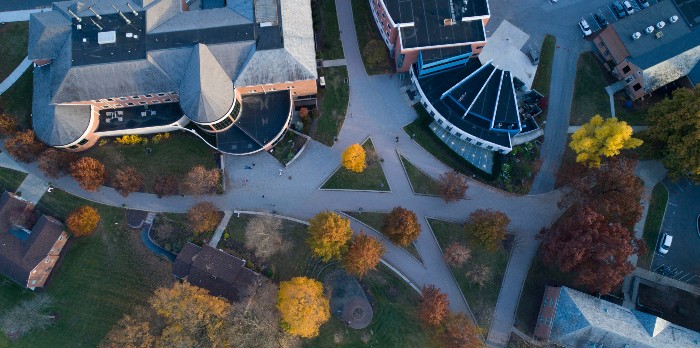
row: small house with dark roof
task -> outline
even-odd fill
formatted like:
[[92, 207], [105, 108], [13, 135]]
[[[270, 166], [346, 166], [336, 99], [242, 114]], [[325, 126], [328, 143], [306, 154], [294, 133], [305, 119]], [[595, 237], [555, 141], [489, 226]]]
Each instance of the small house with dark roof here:
[[177, 278], [187, 281], [191, 284], [208, 290], [212, 295], [224, 297], [232, 302], [239, 302], [247, 299], [261, 283], [263, 279], [261, 275], [245, 267], [245, 261], [235, 257], [223, 251], [207, 245], [201, 247], [188, 242], [179, 253], [173, 266], [173, 275]]
[[537, 339], [566, 347], [626, 347], [653, 348], [672, 347], [677, 348], [700, 347], [700, 333], [676, 325], [656, 316], [624, 307], [566, 287], [555, 287], [547, 286], [543, 299], [534, 334]]
[[700, 82], [700, 32], [697, 28], [700, 20], [700, 1], [671, 0], [658, 2], [643, 10], [616, 21], [595, 35], [593, 41], [597, 49], [596, 54], [605, 62], [607, 67], [618, 80], [623, 81], [621, 86], [634, 101], [672, 82], [685, 77], [693, 84]]
[[46, 281], [57, 262], [68, 238], [68, 234], [64, 231], [62, 223], [54, 218], [45, 215], [41, 216], [31, 229], [21, 221], [23, 215], [33, 214], [33, 206], [19, 197], [6, 191], [0, 198], [0, 272], [20, 285], [33, 290], [39, 287], [43, 287]]
[[30, 20], [29, 49], [28, 57], [35, 63], [32, 114], [33, 127], [38, 138], [50, 146], [76, 151], [86, 150], [101, 138], [131, 134], [147, 134], [180, 130], [189, 131], [224, 153], [242, 155], [270, 149], [289, 126], [294, 106], [315, 104], [317, 75], [310, 0], [183, 1], [179, 0], [132, 0], [118, 3], [110, 0], [55, 1], [52, 11], [31, 14]]

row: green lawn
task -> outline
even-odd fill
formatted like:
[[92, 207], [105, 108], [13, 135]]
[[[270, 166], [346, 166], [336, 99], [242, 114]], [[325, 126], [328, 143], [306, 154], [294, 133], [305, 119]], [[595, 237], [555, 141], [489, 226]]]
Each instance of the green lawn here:
[[649, 208], [644, 227], [643, 238], [647, 247], [647, 253], [644, 255], [640, 255], [637, 263], [637, 267], [648, 269], [650, 268], [655, 249], [668, 200], [668, 191], [662, 183], [657, 183], [653, 189], [649, 205]]
[[[64, 220], [67, 213], [79, 205], [88, 204], [98, 209], [102, 219], [93, 236], [70, 239], [64, 256], [52, 274], [46, 289], [42, 291], [52, 297], [55, 303], [52, 309], [58, 316], [57, 322], [46, 330], [31, 333], [16, 342], [8, 342], [6, 337], [0, 334], [0, 346], [29, 347], [96, 347], [113, 324], [137, 305], [144, 305], [156, 287], [169, 285], [172, 281], [170, 264], [160, 259], [144, 248], [138, 232], [127, 228], [123, 209], [91, 203], [58, 190], [44, 195], [36, 207], [40, 211]], [[0, 308], [7, 308], [16, 304], [19, 299], [32, 297], [34, 293], [23, 289], [0, 276]]]
[[[353, 172], [348, 170], [344, 167], [340, 166], [323, 185], [321, 189], [335, 189], [358, 190], [391, 191], [379, 160], [371, 160], [369, 155], [368, 157], [366, 169], [360, 173]], [[367, 139], [362, 145], [365, 150], [368, 154], [375, 152], [371, 139]]]
[[475, 174], [480, 181], [491, 181], [493, 177], [477, 168], [458, 155], [439, 139], [429, 127], [432, 119], [425, 109], [420, 103], [413, 106], [418, 115], [417, 119], [403, 128], [406, 133], [424, 149], [436, 158], [448, 166], [470, 177]]
[[0, 96], [0, 112], [3, 112], [12, 116], [16, 119], [18, 126], [23, 129], [27, 129], [31, 127], [31, 119], [33, 84], [33, 71], [31, 67], [6, 91]]
[[[190, 169], [197, 165], [202, 165], [208, 168], [215, 168], [214, 151], [200, 139], [190, 134], [173, 132], [170, 139], [157, 144], [151, 142], [146, 145], [118, 145], [112, 140], [108, 145], [96, 146], [80, 154], [93, 157], [103, 162], [107, 170], [109, 177], [113, 177], [117, 169], [132, 165], [145, 176], [145, 192], [153, 192], [153, 184], [156, 177], [163, 174], [171, 174], [182, 179]], [[147, 153], [146, 148], [151, 148], [151, 154]]]
[[7, 191], [16, 192], [17, 189], [21, 184], [25, 178], [26, 178], [27, 174], [22, 172], [11, 169], [5, 168], [0, 168], [0, 192]]
[[344, 57], [337, 18], [337, 14], [334, 0], [312, 0], [313, 25], [317, 41], [317, 58], [325, 60], [340, 59]]
[[386, 74], [394, 72], [393, 61], [389, 55], [389, 51], [377, 27], [368, 1], [364, 0], [350, 0], [352, 3], [352, 9], [358, 44], [366, 72], [370, 75]]
[[438, 182], [414, 165], [403, 156], [399, 155], [403, 168], [411, 185], [412, 189], [415, 194], [420, 194], [438, 196], [439, 194], [439, 187]]
[[[458, 242], [471, 249], [471, 258], [462, 266], [458, 268], [449, 266], [474, 314], [480, 327], [486, 331], [490, 329], [491, 322], [508, 261], [509, 252], [503, 248], [493, 253], [489, 252], [476, 241], [466, 235], [462, 224], [433, 219], [429, 219], [430, 226], [442, 250], [454, 242]], [[472, 282], [467, 278], [466, 274], [475, 264], [486, 264], [492, 269], [492, 279], [482, 287]]]
[[623, 106], [628, 99], [626, 92], [621, 91], [614, 94], [615, 112], [618, 119], [625, 121], [629, 124], [635, 126], [647, 126], [647, 111], [653, 102], [648, 98], [642, 101], [642, 100], [633, 101], [631, 109]]
[[341, 129], [345, 119], [348, 107], [349, 95], [348, 72], [345, 66], [318, 69], [319, 76], [325, 76], [326, 88], [319, 88], [318, 95], [320, 106], [320, 115], [311, 131], [310, 136], [320, 142], [329, 146], [333, 145]]
[[[348, 329], [345, 324], [333, 316], [328, 322], [321, 327], [320, 335], [314, 339], [305, 341], [303, 347], [439, 347], [437, 343], [420, 323], [417, 312], [419, 296], [416, 292], [384, 266], [380, 265], [376, 271], [372, 271], [365, 276], [363, 282], [372, 295], [374, 302], [372, 323], [366, 328], [361, 330]], [[337, 344], [333, 337], [337, 335], [342, 337]], [[367, 343], [363, 343], [362, 336], [367, 337]]]
[[578, 61], [573, 100], [570, 117], [570, 125], [581, 125], [589, 120], [596, 114], [600, 115], [604, 118], [610, 117], [610, 104], [609, 97], [604, 88], [615, 81], [600, 61], [596, 58], [592, 52], [584, 52], [579, 57]]
[[307, 140], [308, 139], [291, 131], [287, 131], [281, 140], [274, 146], [274, 150], [272, 154], [279, 162], [285, 165], [291, 161], [301, 149]]
[[13, 22], [0, 25], [0, 47], [2, 47], [2, 53], [0, 56], [0, 81], [2, 81], [9, 76], [12, 71], [18, 66], [27, 55], [28, 41], [28, 22]]
[[[535, 76], [533, 80], [532, 88], [544, 96], [549, 96], [552, 69], [552, 65], [555, 47], [556, 47], [556, 37], [547, 34], [544, 38], [540, 53], [540, 58]], [[540, 121], [546, 119], [547, 110], [543, 110], [543, 112], [539, 117]]]
[[[380, 212], [356, 212], [344, 211], [344, 213], [361, 222], [367, 225], [382, 235], [382, 228], [384, 220], [388, 213]], [[417, 249], [413, 243], [403, 248], [413, 256], [420, 262], [422, 262], [422, 259]]]

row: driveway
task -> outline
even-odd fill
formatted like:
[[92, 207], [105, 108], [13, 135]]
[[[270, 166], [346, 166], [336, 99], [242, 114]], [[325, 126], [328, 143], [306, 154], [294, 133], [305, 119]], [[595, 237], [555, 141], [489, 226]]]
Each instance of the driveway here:
[[652, 264], [652, 270], [666, 275], [672, 278], [692, 284], [700, 284], [700, 245], [700, 235], [698, 231], [698, 216], [700, 212], [700, 185], [694, 185], [686, 179], [675, 182], [665, 178], [662, 182], [669, 191], [669, 198], [660, 234], [667, 233], [673, 236], [673, 241], [668, 253], [664, 255], [658, 253], [658, 246], [660, 235], [657, 240], [657, 244], [649, 247], [654, 248], [655, 252]]

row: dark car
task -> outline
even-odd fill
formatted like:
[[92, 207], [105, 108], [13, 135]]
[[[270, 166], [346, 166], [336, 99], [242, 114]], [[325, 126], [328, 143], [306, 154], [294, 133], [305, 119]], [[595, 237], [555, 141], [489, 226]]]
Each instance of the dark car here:
[[616, 1], [612, 3], [612, 6], [616, 15], [619, 17], [617, 18], [624, 18], [626, 15], [627, 14], [625, 9], [622, 4], [618, 1]]
[[603, 28], [607, 27], [609, 24], [606, 18], [602, 15], [598, 13], [597, 12], [594, 16], [598, 24]]
[[642, 8], [648, 8], [650, 5], [648, 1], [649, 0], [640, 0], [637, 2], [639, 2]]
[[527, 54], [530, 59], [532, 64], [534, 65], [538, 65], [539, 61], [539, 53], [534, 49], [530, 47], [530, 49]]

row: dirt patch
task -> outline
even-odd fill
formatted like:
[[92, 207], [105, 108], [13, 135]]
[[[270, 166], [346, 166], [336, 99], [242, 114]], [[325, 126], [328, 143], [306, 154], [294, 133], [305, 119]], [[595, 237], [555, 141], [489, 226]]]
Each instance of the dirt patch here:
[[327, 275], [324, 281], [324, 286], [330, 295], [330, 305], [331, 313], [351, 328], [356, 329], [362, 329], [366, 327], [371, 323], [373, 315], [373, 310], [367, 295], [358, 281], [343, 270], [336, 270]]

